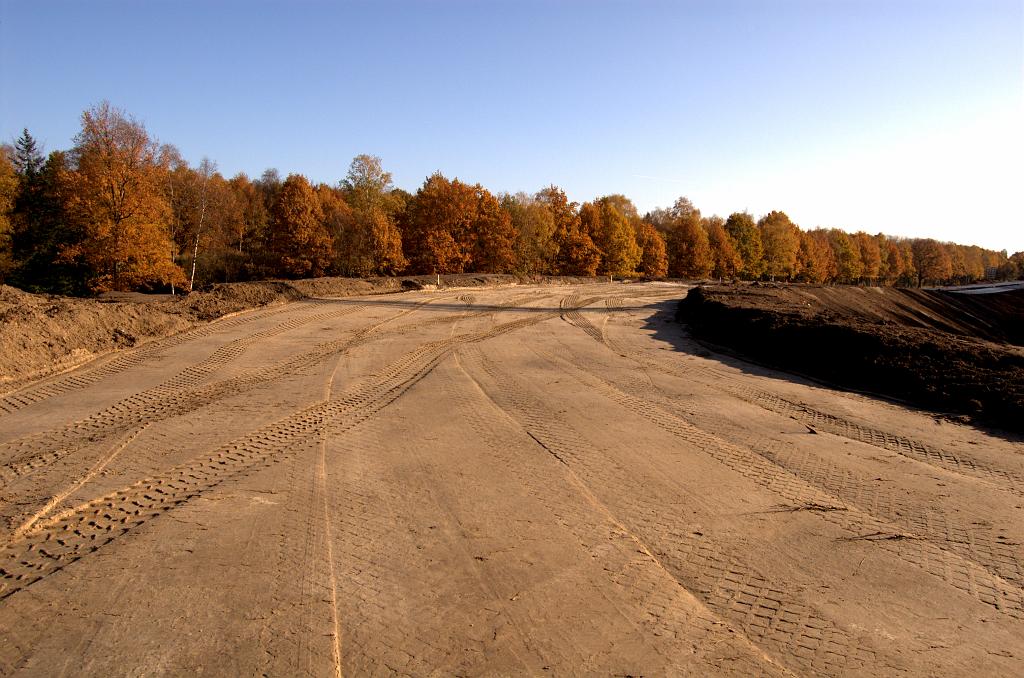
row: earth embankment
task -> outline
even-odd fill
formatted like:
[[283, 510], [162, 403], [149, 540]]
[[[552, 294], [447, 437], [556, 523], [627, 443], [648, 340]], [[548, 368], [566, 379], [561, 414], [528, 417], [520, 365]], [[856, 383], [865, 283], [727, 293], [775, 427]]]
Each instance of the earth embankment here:
[[772, 284], [724, 284], [693, 288], [680, 305], [679, 315], [696, 337], [720, 345], [760, 362], [853, 389], [868, 391], [1013, 431], [1024, 429], [1024, 289], [989, 295], [967, 295], [935, 290], [815, 286]]

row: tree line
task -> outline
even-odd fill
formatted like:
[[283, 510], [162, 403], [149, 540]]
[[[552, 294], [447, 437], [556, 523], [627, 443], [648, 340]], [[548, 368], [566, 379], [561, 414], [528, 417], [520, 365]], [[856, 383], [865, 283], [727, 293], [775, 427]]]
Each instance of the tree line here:
[[207, 283], [280, 278], [476, 272], [629, 277], [735, 278], [894, 285], [967, 283], [982, 279], [1024, 277], [1024, 253], [1013, 254], [927, 239], [910, 239], [831, 229], [802, 230], [779, 210], [757, 219], [745, 212], [706, 217], [686, 198], [641, 216], [629, 198], [616, 194], [577, 204], [554, 184], [532, 194], [493, 194], [484, 187], [435, 173], [413, 194], [395, 187], [379, 158], [363, 154], [353, 159], [344, 179], [334, 185], [314, 184], [298, 173], [282, 177], [272, 168], [254, 180], [242, 173], [227, 179], [208, 158], [191, 167], [173, 145], [159, 145], [139, 122], [105, 102], [84, 111], [72, 149], [43, 154], [28, 130], [0, 152], [0, 281], [29, 290], [81, 295], [110, 290], [188, 290]]

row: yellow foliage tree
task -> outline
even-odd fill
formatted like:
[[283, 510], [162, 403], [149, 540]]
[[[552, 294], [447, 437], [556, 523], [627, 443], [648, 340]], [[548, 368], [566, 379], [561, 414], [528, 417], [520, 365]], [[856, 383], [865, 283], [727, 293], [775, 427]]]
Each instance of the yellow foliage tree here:
[[704, 220], [705, 230], [707, 231], [709, 244], [711, 250], [712, 264], [711, 275], [720, 278], [734, 278], [742, 268], [743, 264], [742, 259], [736, 249], [731, 237], [725, 229], [722, 217], [713, 216]]
[[402, 239], [394, 218], [399, 206], [395, 199], [391, 183], [391, 175], [382, 168], [380, 158], [368, 155], [359, 155], [353, 159], [346, 177], [341, 183], [341, 194], [349, 207], [347, 218], [339, 222], [344, 227], [332, 230], [335, 237], [335, 248], [340, 271], [346, 275], [392, 274], [401, 271], [407, 264], [402, 251]]
[[640, 261], [641, 253], [636, 241], [635, 231], [621, 208], [630, 209], [624, 205], [625, 197], [616, 195], [599, 199], [593, 203], [585, 203], [580, 209], [580, 219], [583, 231], [588, 234], [600, 253], [600, 261], [597, 272], [602, 275], [619, 276], [628, 276], [633, 274]]
[[525, 193], [513, 195], [504, 195], [501, 201], [502, 209], [508, 213], [516, 235], [515, 256], [515, 270], [521, 273], [536, 274], [547, 273], [551, 271], [558, 248], [554, 241], [555, 223], [553, 214], [544, 203]]
[[678, 215], [673, 221], [668, 242], [669, 274], [675, 277], [690, 278], [690, 279], [707, 277], [711, 273], [713, 262], [709, 239], [701, 220], [699, 210]]
[[797, 254], [799, 247], [799, 230], [784, 212], [773, 211], [758, 220], [758, 226], [761, 236], [765, 268], [765, 273], [773, 279], [780, 277], [789, 279], [795, 275], [797, 268]]

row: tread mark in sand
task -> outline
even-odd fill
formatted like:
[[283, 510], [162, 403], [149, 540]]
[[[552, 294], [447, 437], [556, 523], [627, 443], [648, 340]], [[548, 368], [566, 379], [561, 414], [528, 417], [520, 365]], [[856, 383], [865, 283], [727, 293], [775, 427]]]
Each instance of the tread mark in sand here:
[[577, 314], [570, 322], [616, 353], [642, 365], [673, 376], [688, 378], [698, 375], [707, 377], [705, 384], [769, 411], [782, 415], [826, 432], [894, 452], [906, 457], [953, 472], [994, 481], [999, 488], [1019, 496], [1024, 496], [1024, 476], [1009, 470], [998, 468], [981, 461], [896, 434], [861, 425], [843, 418], [803, 404], [799, 404], [766, 391], [735, 382], [733, 378], [715, 370], [704, 368], [669, 366], [645, 356], [641, 352], [625, 349], [608, 339], [581, 314]]
[[[745, 675], [777, 675], [789, 673], [773, 664], [766, 664], [763, 652], [754, 645], [743, 647], [750, 640], [744, 636], [728, 639], [728, 648], [721, 648], [723, 631], [729, 626], [700, 599], [684, 588], [651, 552], [615, 518], [609, 509], [588, 491], [584, 482], [570, 469], [568, 475], [524, 459], [519, 451], [510, 449], [509, 442], [514, 436], [512, 426], [527, 435], [562, 464], [568, 464], [545, 446], [545, 441], [520, 424], [481, 388], [479, 397], [488, 398], [501, 417], [507, 417], [507, 426], [495, 421], [495, 414], [482, 412], [479, 400], [472, 397], [466, 387], [457, 388], [458, 374], [446, 381], [447, 395], [462, 421], [466, 421], [485, 444], [485, 451], [506, 469], [510, 477], [517, 478], [534, 499], [547, 509], [556, 523], [573, 536], [582, 549], [595, 558], [601, 558], [600, 564], [621, 596], [631, 600], [641, 614], [640, 620], [634, 620], [647, 634], [662, 638], [661, 642], [671, 644], [674, 638], [693, 638], [695, 628], [700, 635], [696, 642], [696, 663], [713, 665], [722, 653], [727, 653], [731, 661], [741, 662]], [[611, 557], [606, 546], [611, 541], [619, 542], [626, 557]], [[687, 611], [692, 605], [693, 600], [715, 618], [710, 619]], [[567, 493], [566, 483], [580, 485], [577, 493]], [[472, 383], [476, 380], [460, 366], [461, 375]], [[582, 501], [569, 499], [578, 493]]]
[[744, 446], [782, 468], [876, 518], [900, 527], [903, 533], [928, 540], [979, 565], [995, 575], [1024, 588], [1024, 564], [1020, 547], [1007, 541], [979, 514], [977, 522], [944, 510], [940, 506], [920, 501], [911, 501], [888, 485], [870, 481], [810, 450], [802, 449], [788, 442], [777, 441], [743, 431], [724, 418], [710, 412], [681, 415], [698, 427], [714, 431]]
[[479, 673], [467, 669], [449, 649], [461, 646], [466, 640], [443, 626], [431, 628], [428, 635], [406, 609], [433, 610], [434, 614], [445, 615], [438, 605], [428, 562], [422, 564], [424, 575], [416, 580], [426, 588], [408, 586], [408, 574], [391, 563], [397, 551], [418, 557], [417, 540], [409, 531], [395, 528], [433, 519], [424, 517], [424, 488], [421, 483], [399, 484], [388, 481], [393, 468], [379, 451], [385, 447], [376, 420], [370, 420], [356, 430], [331, 438], [333, 456], [343, 459], [343, 470], [337, 473], [334, 483], [332, 514], [335, 518], [335, 554], [340, 592], [339, 599], [345, 631], [341, 642], [345, 673], [352, 675], [422, 675]]
[[[351, 332], [348, 337], [322, 343], [305, 353], [216, 382], [168, 389], [161, 385], [133, 395], [95, 414], [52, 431], [27, 436], [0, 444], [0, 449], [13, 451], [6, 463], [0, 466], [0, 488], [33, 473], [96, 441], [145, 423], [177, 416], [276, 379], [280, 379], [318, 364], [334, 355], [348, 351], [369, 341], [374, 332], [384, 325], [415, 311], [437, 298], [423, 301], [384, 320]], [[433, 318], [414, 324], [418, 326], [436, 323], [438, 319]], [[395, 331], [401, 333], [410, 329], [405, 327]], [[485, 310], [471, 315], [483, 315]], [[359, 308], [345, 310], [351, 312]]]
[[[825, 505], [838, 506], [846, 510], [814, 512], [819, 518], [836, 526], [856, 538], [876, 534], [893, 536], [875, 542], [881, 548], [898, 558], [921, 569], [957, 589], [1013, 618], [1024, 619], [1024, 589], [964, 557], [935, 544], [894, 530], [892, 525], [869, 514], [816, 487], [753, 451], [730, 443], [693, 425], [672, 413], [652, 407], [647, 401], [628, 394], [613, 384], [580, 368], [567, 371], [582, 383], [602, 393], [611, 400], [687, 442], [722, 464], [797, 505]], [[556, 366], [569, 362], [533, 347], [536, 353]]]
[[[852, 472], [809, 451], [753, 433], [737, 425], [730, 419], [712, 412], [695, 410], [684, 401], [664, 392], [652, 381], [630, 374], [626, 374], [606, 383], [630, 395], [650, 402], [667, 416], [680, 417], [699, 429], [715, 432], [717, 436], [745, 447], [814, 486], [838, 498], [843, 502], [881, 520], [901, 527], [909, 535], [926, 539], [949, 551], [967, 559], [1019, 587], [1024, 586], [1024, 565], [1021, 560], [1019, 547], [1002, 539], [991, 526], [982, 525], [951, 514], [932, 504], [915, 503], [894, 492], [892, 488], [859, 478]], [[593, 366], [569, 356], [567, 362], [596, 379], [602, 379]]]
[[[0, 416], [10, 413], [41, 401], [94, 385], [104, 379], [140, 365], [152, 358], [159, 357], [166, 350], [193, 340], [209, 336], [222, 330], [234, 328], [256, 320], [274, 316], [294, 309], [290, 303], [280, 306], [252, 311], [214, 321], [177, 334], [148, 342], [136, 348], [126, 350], [99, 364], [87, 363], [64, 374], [42, 379], [41, 383], [31, 384], [0, 397]], [[312, 302], [318, 306], [322, 303]]]
[[499, 389], [497, 404], [514, 418], [536, 439], [566, 462], [587, 485], [606, 485], [611, 488], [607, 495], [621, 503], [608, 509], [619, 520], [648, 543], [647, 547], [681, 586], [723, 618], [736, 625], [757, 645], [769, 652], [778, 663], [798, 669], [830, 674], [858, 669], [875, 661], [876, 651], [869, 645], [829, 619], [810, 604], [770, 581], [749, 564], [712, 546], [712, 540], [707, 534], [699, 538], [678, 517], [664, 510], [664, 503], [651, 497], [650, 489], [636, 480], [608, 455], [581, 438], [574, 430], [518, 385], [510, 375], [499, 372], [489, 360], [479, 352], [465, 351]]
[[[167, 349], [257, 320], [270, 317], [294, 310], [293, 303], [271, 308], [252, 311], [214, 321], [172, 336], [148, 342], [140, 347], [118, 353], [111, 360], [98, 364], [86, 364], [63, 375], [44, 379], [41, 383], [26, 386], [0, 398], [0, 416], [44, 400], [91, 386], [105, 378], [135, 367], [149, 359], [160, 357]], [[237, 343], [247, 346], [255, 341], [301, 325], [335, 316], [336, 312], [327, 312], [324, 316], [311, 318], [297, 323], [298, 319], [283, 323], [291, 326], [279, 331], [275, 328], [263, 332], [271, 332], [254, 338], [244, 337], [224, 345], [218, 350], [231, 351], [228, 347]], [[396, 315], [394, 319], [412, 312], [425, 305], [451, 296], [447, 295], [421, 301]], [[299, 303], [317, 308], [332, 302], [326, 299], [315, 298]], [[208, 358], [221, 365], [229, 361], [215, 355]], [[337, 315], [345, 315], [359, 309], [355, 307], [341, 310]]]
[[370, 418], [397, 399], [430, 371], [457, 345], [482, 341], [536, 324], [558, 316], [552, 312], [505, 323], [487, 329], [429, 342], [406, 354], [373, 376], [351, 387], [332, 399], [304, 409], [222, 446], [209, 455], [202, 455], [159, 474], [39, 522], [32, 529], [0, 550], [0, 599], [6, 598], [87, 555], [143, 524], [225, 482], [261, 467], [268, 467], [289, 456], [296, 445], [320, 433], [325, 424], [331, 432], [347, 430]]

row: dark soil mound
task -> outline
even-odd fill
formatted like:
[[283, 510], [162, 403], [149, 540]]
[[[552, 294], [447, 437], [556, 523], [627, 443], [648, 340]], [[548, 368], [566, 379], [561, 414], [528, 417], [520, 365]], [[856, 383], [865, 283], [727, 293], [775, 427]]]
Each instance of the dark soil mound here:
[[821, 287], [757, 283], [697, 287], [680, 303], [679, 314], [695, 336], [736, 351], [759, 362], [859, 390], [870, 391], [945, 412], [956, 413], [1009, 430], [1024, 431], [1024, 329], [1024, 290], [984, 295], [967, 295], [940, 291], [845, 287]]

